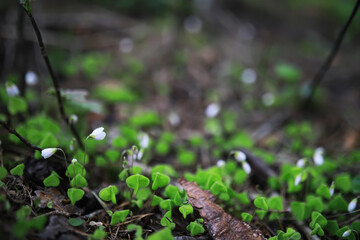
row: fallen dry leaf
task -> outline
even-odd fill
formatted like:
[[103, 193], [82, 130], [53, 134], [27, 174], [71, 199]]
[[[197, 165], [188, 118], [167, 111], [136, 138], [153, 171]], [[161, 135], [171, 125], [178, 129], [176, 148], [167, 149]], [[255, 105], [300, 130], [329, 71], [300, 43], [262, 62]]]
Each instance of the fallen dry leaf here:
[[194, 208], [198, 210], [201, 216], [204, 220], [204, 224], [211, 236], [216, 240], [264, 240], [266, 239], [259, 230], [253, 229], [250, 225], [235, 218], [225, 212], [218, 204], [214, 203], [215, 197], [209, 191], [205, 191], [200, 188], [196, 183], [192, 183], [182, 178], [178, 180], [180, 184], [186, 191], [189, 199], [189, 202]]

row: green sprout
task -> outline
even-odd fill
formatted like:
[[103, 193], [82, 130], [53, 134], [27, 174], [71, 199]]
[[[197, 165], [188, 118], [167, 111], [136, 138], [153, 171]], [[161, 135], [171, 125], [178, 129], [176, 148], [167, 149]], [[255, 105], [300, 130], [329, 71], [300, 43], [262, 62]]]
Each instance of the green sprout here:
[[112, 185], [109, 186], [101, 190], [99, 193], [100, 198], [105, 201], [112, 201], [113, 204], [116, 204], [116, 194], [120, 193], [119, 192], [118, 188], [116, 186]]
[[129, 213], [129, 212], [128, 208], [127, 210], [123, 210], [114, 212], [111, 217], [111, 225], [113, 226], [120, 222], [124, 222]]
[[46, 178], [43, 181], [45, 187], [55, 187], [59, 186], [60, 182], [59, 175], [54, 171], [52, 171], [50, 175]]
[[159, 187], [160, 188], [167, 186], [170, 182], [170, 177], [162, 173], [157, 172], [152, 174], [152, 179], [153, 183], [152, 186], [152, 190], [156, 191]]
[[189, 215], [193, 213], [193, 208], [190, 204], [186, 204], [184, 205], [179, 207], [179, 210], [181, 214], [182, 212], [184, 219], [186, 219], [187, 215]]
[[205, 232], [205, 230], [202, 224], [198, 221], [194, 221], [192, 222], [188, 225], [186, 229], [189, 231], [190, 231], [191, 236], [195, 236], [201, 234]]
[[12, 175], [21, 176], [23, 175], [23, 171], [24, 171], [25, 166], [22, 162], [22, 164], [19, 164], [12, 169], [11, 168], [10, 172]]
[[134, 189], [134, 194], [136, 194], [141, 187], [145, 187], [149, 185], [150, 181], [147, 177], [144, 176], [139, 174], [136, 174], [131, 176], [126, 179], [126, 183], [129, 188]]
[[72, 206], [73, 205], [75, 205], [75, 203], [83, 198], [85, 192], [81, 189], [73, 188], [69, 188], [67, 192], [68, 197], [70, 198]]

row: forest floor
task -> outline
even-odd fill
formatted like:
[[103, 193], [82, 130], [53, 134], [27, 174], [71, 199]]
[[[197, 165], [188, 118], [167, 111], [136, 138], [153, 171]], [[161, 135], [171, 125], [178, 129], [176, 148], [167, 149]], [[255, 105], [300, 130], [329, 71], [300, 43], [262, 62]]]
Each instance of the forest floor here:
[[[71, 1], [33, 1], [33, 14], [39, 25], [52, 63], [60, 81], [61, 88], [68, 91], [69, 99], [82, 98], [85, 89], [88, 93], [82, 111], [78, 114], [74, 105], [67, 104], [69, 114], [76, 113], [82, 118], [81, 133], [84, 137], [96, 127], [104, 126], [108, 136], [103, 144], [90, 147], [89, 186], [85, 188], [85, 198], [73, 206], [67, 198], [65, 190], [69, 187], [63, 162], [40, 160], [27, 156], [27, 150], [21, 150], [21, 145], [13, 146], [4, 129], [0, 129], [4, 159], [25, 163], [24, 177], [7, 176], [3, 181], [9, 189], [0, 192], [11, 204], [11, 211], [1, 210], [1, 235], [11, 237], [16, 219], [13, 212], [24, 204], [31, 206], [34, 215], [46, 214], [49, 218], [44, 230], [27, 234], [28, 239], [81, 239], [89, 237], [95, 228], [89, 225], [90, 221], [103, 222], [108, 239], [129, 239], [134, 237], [133, 232], [126, 230], [126, 224], [111, 226], [105, 211], [93, 195], [110, 184], [114, 184], [123, 192], [126, 186], [116, 178], [122, 163], [107, 162], [108, 166], [95, 163], [96, 156], [107, 156], [108, 149], [120, 151], [131, 147], [132, 139], [127, 132], [147, 132], [153, 144], [144, 153], [144, 161], [137, 164], [143, 168], [143, 174], [151, 174], [151, 166], [166, 164], [174, 167], [177, 177], [172, 177], [172, 183], [190, 190], [185, 180], [176, 181], [186, 173], [196, 174], [199, 169], [215, 167], [220, 159], [230, 162], [229, 152], [243, 150], [253, 170], [250, 176], [242, 186], [234, 189], [248, 192], [251, 201], [258, 194], [269, 195], [273, 193], [263, 178], [280, 175], [283, 164], [295, 164], [300, 158], [312, 156], [314, 149], [322, 146], [330, 162], [354, 154], [359, 146], [360, 112], [360, 87], [359, 76], [360, 49], [354, 44], [358, 32], [347, 38], [320, 87], [310, 108], [305, 110], [299, 108], [302, 93], [328, 54], [341, 24], [330, 18], [320, 9], [303, 8], [292, 10], [278, 4], [226, 6], [217, 2], [211, 8], [199, 7], [191, 17], [168, 16], [159, 18], [146, 16], [138, 17], [124, 15], [113, 9]], [[31, 26], [25, 15], [24, 26], [26, 72], [29, 68], [38, 74], [38, 85], [27, 88], [38, 98], [28, 105], [29, 112], [45, 112], [57, 119], [56, 101], [45, 92], [50, 87], [49, 78]], [[122, 195], [117, 197], [119, 205], [107, 206], [113, 210], [131, 207], [133, 215], [126, 222], [142, 226], [144, 237], [163, 228], [159, 222], [166, 211], [145, 204], [134, 207], [134, 199]], [[14, 7], [9, 7], [1, 24], [3, 77], [18, 70], [15, 41], [18, 10]], [[173, 213], [172, 219], [176, 224], [173, 234], [178, 239], [212, 239], [211, 233], [218, 234], [219, 229], [211, 230], [211, 222], [201, 210], [185, 221], [179, 213]], [[300, 232], [304, 238], [309, 238], [308, 227], [287, 216], [280, 221], [263, 221], [254, 215], [254, 220], [249, 223], [254, 229], [259, 229], [265, 237], [271, 237], [280, 229], [291, 227]], [[206, 232], [195, 238], [185, 230], [190, 221], [201, 217], [205, 218]], [[65, 181], [57, 188], [45, 188], [42, 181], [55, 169]], [[217, 199], [216, 203], [222, 206], [226, 212], [239, 217], [241, 212], [255, 212], [254, 206], [238, 209]], [[346, 172], [353, 176], [360, 170], [358, 163], [352, 166], [340, 165], [331, 175]], [[69, 216], [87, 221], [76, 228], [68, 223]], [[193, 207], [200, 203], [196, 193], [189, 192], [189, 201]], [[286, 199], [302, 198], [297, 195], [291, 197], [280, 187], [279, 194]], [[10, 120], [15, 129], [23, 123], [23, 118]], [[119, 136], [126, 139], [125, 143], [113, 144]], [[49, 209], [49, 201], [58, 206]], [[41, 200], [38, 206], [33, 205], [37, 198]], [[74, 154], [67, 151], [68, 158]], [[348, 201], [353, 197], [346, 194]], [[283, 210], [288, 212], [289, 204]]]

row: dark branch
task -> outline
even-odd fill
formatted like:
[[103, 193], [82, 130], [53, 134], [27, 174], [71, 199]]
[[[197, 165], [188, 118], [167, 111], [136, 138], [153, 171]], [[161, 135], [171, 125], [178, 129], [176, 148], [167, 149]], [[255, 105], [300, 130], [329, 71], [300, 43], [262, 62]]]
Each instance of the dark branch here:
[[317, 88], [323, 79], [338, 51], [340, 47], [344, 37], [353, 19], [357, 12], [360, 5], [360, 0], [357, 0], [351, 14], [339, 33], [332, 49], [329, 55], [314, 77], [311, 82], [309, 88], [309, 92], [307, 96], [305, 98], [302, 104], [302, 108], [304, 109], [308, 107], [312, 100], [314, 94]]
[[6, 129], [12, 134], [14, 135], [22, 142], [27, 146], [33, 150], [36, 151], [42, 151], [43, 149], [36, 146], [32, 144], [27, 140], [20, 135], [16, 130], [12, 128], [5, 122], [1, 120], [0, 121], [0, 125], [1, 125]]
[[65, 112], [61, 95], [58, 81], [55, 75], [48, 56], [47, 53], [45, 45], [44, 45], [41, 33], [35, 20], [31, 13], [31, 11], [27, 11], [24, 7], [24, 9], [30, 20], [38, 40], [38, 42], [41, 52], [41, 54], [45, 62], [45, 63], [50, 75], [55, 89], [58, 106], [61, 116], [63, 120], [69, 127], [72, 133], [73, 134], [82, 150], [84, 150], [84, 146], [79, 134], [73, 124], [66, 115]]

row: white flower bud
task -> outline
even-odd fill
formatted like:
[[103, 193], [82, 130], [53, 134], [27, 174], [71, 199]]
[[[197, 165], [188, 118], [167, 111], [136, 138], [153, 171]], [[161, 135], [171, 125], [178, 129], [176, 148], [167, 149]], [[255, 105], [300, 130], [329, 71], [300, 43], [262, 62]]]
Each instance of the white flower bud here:
[[96, 140], [103, 140], [105, 138], [106, 134], [104, 131], [104, 128], [102, 127], [98, 127], [100, 128], [96, 128], [88, 137], [88, 138], [90, 137]]
[[357, 204], [357, 200], [358, 202], [357, 198], [353, 198], [355, 199], [351, 200], [348, 206], [348, 212], [351, 212], [356, 208]]
[[323, 164], [324, 163], [323, 152], [324, 154], [324, 149], [321, 147], [320, 147], [315, 150], [313, 158], [315, 165], [319, 166]]
[[295, 177], [294, 185], [297, 186], [300, 184], [302, 178], [302, 174], [298, 174], [300, 175], [297, 175], [296, 179]]
[[139, 132], [138, 138], [140, 147], [144, 149], [148, 148], [150, 141], [149, 135], [147, 133], [141, 132], [140, 134]]
[[32, 71], [28, 71], [25, 76], [26, 85], [27, 84], [31, 86], [34, 85], [38, 82], [38, 78], [37, 74]]
[[17, 86], [13, 83], [8, 83], [7, 81], [6, 85], [6, 89], [8, 96], [18, 96], [19, 94], [19, 90]]
[[296, 164], [297, 167], [302, 168], [305, 166], [306, 160], [307, 159], [302, 158], [298, 160]]
[[242, 161], [242, 166], [244, 170], [247, 174], [250, 174], [251, 172], [251, 168], [249, 164], [245, 161], [243, 163]]
[[45, 148], [47, 149], [43, 149], [41, 152], [42, 157], [45, 159], [49, 158], [50, 157], [57, 151], [57, 148]]
[[239, 162], [240, 163], [245, 161], [246, 159], [246, 154], [244, 152], [240, 151], [236, 151], [235, 150], [234, 155], [235, 160]]
[[224, 166], [225, 166], [226, 162], [223, 160], [218, 160], [216, 165], [218, 165], [216, 166], [220, 168]]
[[77, 163], [77, 159], [72, 159], [71, 163], [73, 164], [73, 165]]
[[348, 237], [349, 237], [352, 231], [350, 228], [349, 230], [345, 231], [342, 236], [343, 238]]
[[208, 118], [212, 118], [217, 116], [220, 111], [220, 107], [219, 104], [215, 103], [211, 103], [211, 104], [207, 106], [205, 113]]

